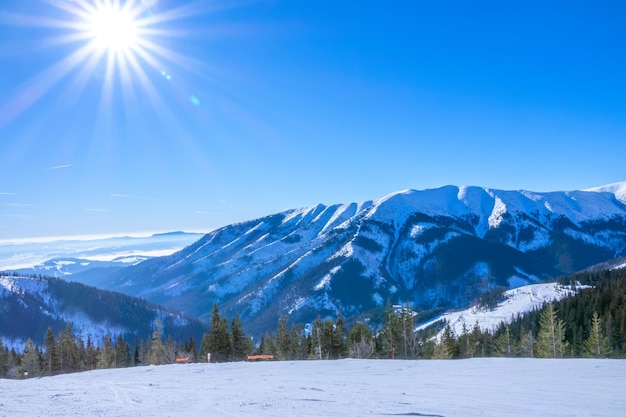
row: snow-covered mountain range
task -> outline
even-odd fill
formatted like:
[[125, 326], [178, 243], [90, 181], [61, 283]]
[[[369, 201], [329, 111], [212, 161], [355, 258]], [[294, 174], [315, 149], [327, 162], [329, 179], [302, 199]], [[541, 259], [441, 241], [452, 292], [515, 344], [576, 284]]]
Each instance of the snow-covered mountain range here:
[[226, 315], [239, 314], [253, 334], [274, 327], [280, 313], [297, 322], [311, 321], [319, 314], [333, 316], [340, 310], [347, 317], [363, 316], [382, 306], [388, 298], [394, 303], [411, 302], [416, 309], [463, 308], [494, 286], [513, 288], [580, 270], [595, 264], [626, 255], [626, 182], [584, 191], [556, 192], [504, 191], [478, 187], [450, 186], [424, 191], [409, 190], [395, 193], [374, 201], [290, 210], [215, 230], [181, 251], [166, 257], [156, 258], [93, 280], [90, 284], [135, 295], [204, 319], [209, 317], [212, 305], [215, 301]]

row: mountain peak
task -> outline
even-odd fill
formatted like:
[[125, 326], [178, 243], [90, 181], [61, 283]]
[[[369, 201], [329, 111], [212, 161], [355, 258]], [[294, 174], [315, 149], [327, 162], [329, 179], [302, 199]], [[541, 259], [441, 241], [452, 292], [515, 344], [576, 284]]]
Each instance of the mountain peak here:
[[591, 188], [584, 190], [590, 192], [607, 192], [615, 195], [616, 199], [620, 201], [626, 205], [626, 181], [620, 182], [609, 184], [602, 186]]

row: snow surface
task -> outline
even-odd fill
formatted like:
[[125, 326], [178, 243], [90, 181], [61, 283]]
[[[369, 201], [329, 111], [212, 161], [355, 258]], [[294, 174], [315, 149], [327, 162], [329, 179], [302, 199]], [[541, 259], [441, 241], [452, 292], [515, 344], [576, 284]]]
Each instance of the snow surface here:
[[[491, 310], [474, 306], [465, 310], [445, 314], [418, 326], [415, 330], [421, 330], [440, 320], [445, 320], [450, 326], [453, 333], [457, 336], [462, 335], [464, 324], [467, 332], [471, 332], [474, 326], [478, 325], [482, 331], [495, 331], [501, 323], [510, 323], [518, 314], [522, 315], [533, 310], [541, 308], [544, 304], [561, 299], [575, 293], [569, 287], [565, 287], [557, 283], [542, 283], [529, 285], [509, 290], [504, 292], [504, 300]], [[442, 330], [437, 337], [441, 338]]]
[[169, 365], [95, 371], [25, 380], [0, 380], [0, 416], [137, 416], [274, 416], [429, 416], [433, 417], [544, 416], [623, 416], [626, 405], [624, 390], [626, 382], [626, 360], [568, 359], [524, 359], [482, 358], [465, 360], [428, 361], [356, 360]]

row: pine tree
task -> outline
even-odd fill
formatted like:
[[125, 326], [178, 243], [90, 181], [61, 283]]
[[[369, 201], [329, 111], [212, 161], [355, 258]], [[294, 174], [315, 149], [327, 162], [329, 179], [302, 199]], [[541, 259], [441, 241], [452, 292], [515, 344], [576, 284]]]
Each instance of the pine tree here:
[[126, 341], [123, 338], [121, 334], [119, 334], [116, 342], [115, 349], [115, 367], [128, 367], [131, 363], [131, 358], [130, 347]]
[[324, 322], [322, 328], [321, 338], [322, 354], [323, 358], [327, 359], [336, 358], [336, 353], [333, 349], [334, 342], [335, 336], [335, 326], [333, 321], [328, 317]]
[[96, 367], [97, 361], [97, 352], [94, 346], [90, 335], [88, 335], [86, 348], [85, 355], [85, 362], [87, 369], [93, 369]]
[[303, 360], [306, 356], [305, 352], [307, 351], [305, 343], [305, 338], [302, 329], [302, 325], [296, 328], [295, 324], [292, 324], [290, 333], [291, 345], [291, 358], [296, 359]]
[[137, 357], [136, 364], [142, 365], [147, 364], [148, 358], [148, 346], [146, 342], [142, 339], [140, 339], [139, 342], [138, 348], [136, 354], [136, 359]]
[[80, 362], [78, 349], [73, 332], [72, 324], [68, 323], [64, 332], [60, 334], [57, 342], [59, 354], [60, 371], [72, 371], [79, 370], [79, 364]]
[[98, 368], [103, 369], [111, 368], [113, 366], [114, 358], [113, 345], [111, 337], [108, 334], [104, 336], [103, 343], [98, 352]]
[[9, 352], [3, 345], [2, 338], [0, 338], [0, 378], [4, 378], [7, 373], [9, 369]]
[[54, 370], [55, 372], [58, 368], [58, 362], [56, 341], [53, 333], [51, 327], [48, 327], [45, 337], [44, 341], [45, 347], [45, 352], [44, 359], [47, 375], [52, 375]]
[[401, 338], [400, 334], [401, 332], [401, 327], [399, 319], [391, 303], [390, 298], [387, 301], [383, 327], [380, 333], [380, 339], [382, 343], [382, 351], [381, 353], [383, 357], [395, 357], [395, 352]]
[[210, 335], [208, 332], [203, 334], [203, 337], [201, 342], [200, 355], [200, 360], [203, 362], [208, 361], [208, 355], [210, 352]]
[[162, 324], [160, 320], [161, 319], [157, 319], [155, 329], [152, 334], [150, 349], [149, 354], [148, 363], [152, 365], [158, 365], [167, 363], [166, 354], [166, 350], [164, 345], [162, 341]]
[[425, 339], [420, 345], [420, 357], [424, 358], [425, 359], [433, 359], [435, 356], [436, 343], [434, 340], [430, 339]]
[[276, 355], [276, 351], [273, 339], [272, 338], [268, 331], [266, 331], [265, 335], [261, 340], [260, 347], [259, 345], [259, 350], [260, 354], [265, 355], [271, 355], [275, 356]]
[[[610, 312], [604, 316], [604, 322], [605, 334], [607, 337], [610, 352], [612, 352], [616, 345], [619, 345], [618, 340], [615, 336], [614, 331], [614, 323], [613, 314]], [[619, 353], [616, 355], [619, 357]], [[624, 333], [626, 336], [626, 331]], [[619, 352], [619, 348], [618, 351]]]
[[446, 345], [446, 349], [449, 354], [451, 358], [458, 358], [460, 350], [458, 341], [450, 325], [447, 325], [443, 332], [442, 342]]
[[454, 357], [455, 352], [457, 348], [457, 343], [451, 328], [450, 325], [446, 325], [443, 332], [440, 340], [437, 345], [435, 349], [434, 356], [438, 359], [448, 359]]
[[564, 321], [557, 319], [557, 325], [555, 330], [555, 334], [557, 343], [557, 357], [562, 358], [568, 355], [569, 349], [569, 344], [566, 338], [566, 331]]
[[239, 361], [246, 360], [248, 355], [253, 351], [252, 344], [250, 339], [243, 330], [243, 325], [239, 316], [236, 316], [231, 322], [232, 353], [232, 360]]
[[528, 332], [523, 332], [520, 338], [519, 343], [519, 356], [524, 357], [535, 358], [535, 336], [532, 330], [526, 331]]
[[78, 362], [76, 370], [79, 371], [83, 371], [87, 369], [86, 364], [86, 349], [85, 344], [82, 338], [81, 339], [80, 337], [76, 339], [76, 343], [78, 355]]
[[450, 359], [451, 355], [449, 351], [448, 350], [448, 344], [443, 341], [443, 339], [436, 343], [436, 344], [433, 351], [433, 356], [431, 356], [435, 359]]
[[207, 353], [210, 352], [211, 354], [212, 361], [220, 362], [228, 360], [231, 354], [231, 346], [230, 335], [228, 331], [228, 323], [226, 319], [221, 317], [216, 302], [213, 306], [211, 321], [211, 328], [208, 334], [207, 347]]
[[185, 343], [185, 351], [189, 357], [190, 361], [195, 362], [196, 360], [197, 353], [196, 342], [194, 338], [190, 336], [190, 339], [186, 342]]
[[602, 326], [602, 321], [596, 312], [594, 310], [590, 329], [589, 336], [584, 343], [584, 347], [585, 355], [589, 357], [597, 357], [595, 358], [607, 357], [609, 354], [608, 340], [604, 334]]
[[173, 339], [171, 335], [168, 335], [168, 337], [165, 342], [164, 345], [164, 359], [163, 363], [165, 364], [170, 363], [174, 363], [176, 359], [176, 353], [177, 349], [176, 348], [176, 344]]
[[473, 347], [473, 357], [484, 357], [490, 355], [493, 343], [493, 335], [489, 332], [483, 332], [480, 328], [477, 322], [476, 322], [470, 335], [470, 341]]
[[291, 340], [289, 331], [285, 316], [281, 315], [279, 318], [277, 334], [276, 341], [276, 351], [277, 359], [282, 360], [291, 359]]
[[35, 344], [34, 344], [33, 340], [29, 338], [26, 343], [23, 353], [21, 362], [20, 371], [26, 378], [39, 376], [41, 373], [41, 356], [39, 350]]
[[368, 358], [373, 354], [375, 345], [373, 341], [372, 333], [365, 323], [356, 323], [348, 334], [348, 341], [349, 356], [353, 358], [363, 359]]
[[315, 322], [313, 323], [311, 337], [311, 357], [314, 359], [323, 359], [323, 325], [320, 314], [318, 315]]
[[509, 325], [506, 325], [503, 332], [499, 335], [495, 342], [495, 348], [496, 348], [495, 352], [498, 356], [511, 357], [513, 356], [514, 349]]
[[420, 349], [420, 345], [418, 335], [415, 331], [415, 325], [414, 312], [410, 304], [407, 302], [401, 313], [398, 323], [400, 327], [400, 332], [402, 347], [403, 358], [417, 358]]
[[346, 357], [346, 349], [345, 336], [346, 330], [341, 311], [339, 311], [336, 319], [332, 329], [331, 340], [331, 347], [333, 354], [333, 358], [342, 358]]
[[564, 324], [562, 320], [558, 319], [557, 314], [553, 307], [552, 303], [549, 303], [544, 309], [541, 314], [539, 324], [539, 331], [537, 335], [536, 346], [536, 356], [546, 358], [562, 358], [565, 352], [567, 345], [565, 338]]
[[457, 343], [459, 350], [460, 357], [465, 358], [469, 358], [473, 357], [473, 342], [468, 329], [464, 321], [462, 323], [462, 334], [458, 339]]

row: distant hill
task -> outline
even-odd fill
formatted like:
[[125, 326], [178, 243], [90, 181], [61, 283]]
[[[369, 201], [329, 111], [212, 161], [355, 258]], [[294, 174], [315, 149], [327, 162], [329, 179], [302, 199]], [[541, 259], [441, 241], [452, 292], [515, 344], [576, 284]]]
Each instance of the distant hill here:
[[131, 342], [136, 338], [146, 340], [155, 328], [157, 318], [162, 322], [165, 337], [170, 336], [175, 340], [185, 340], [192, 336], [199, 341], [208, 328], [199, 320], [177, 313], [168, 311], [149, 302], [122, 294], [98, 289], [81, 284], [50, 277], [31, 277], [0, 274], [0, 337], [5, 345], [20, 346], [29, 338], [41, 345], [48, 327], [56, 334], [64, 330], [68, 323], [72, 325], [75, 335], [85, 341], [89, 335], [96, 346], [100, 345], [105, 334], [113, 336], [122, 335], [126, 340]]
[[[144, 256], [131, 256], [127, 257], [117, 258], [110, 261], [103, 261], [66, 257], [54, 258], [32, 267], [15, 269], [11, 271], [23, 276], [42, 275], [80, 281], [72, 276], [78, 277], [81, 274], [87, 272], [84, 276], [87, 277], [95, 270], [101, 271], [107, 268], [106, 272], [140, 263], [151, 258]], [[84, 283], [89, 279], [84, 277]]]
[[173, 232], [141, 237], [130, 237], [126, 236], [101, 238], [61, 238], [42, 241], [32, 240], [0, 241], [0, 271], [18, 271], [23, 274], [39, 273], [50, 276], [65, 276], [95, 267], [106, 266], [101, 262], [111, 262], [110, 266], [126, 266], [152, 257], [169, 255], [195, 242], [204, 235], [199, 233]]

